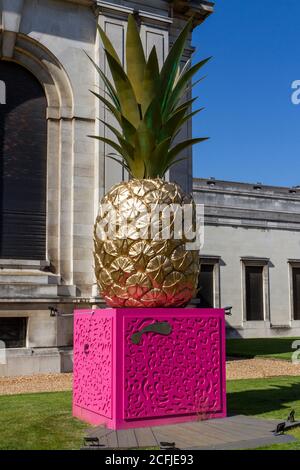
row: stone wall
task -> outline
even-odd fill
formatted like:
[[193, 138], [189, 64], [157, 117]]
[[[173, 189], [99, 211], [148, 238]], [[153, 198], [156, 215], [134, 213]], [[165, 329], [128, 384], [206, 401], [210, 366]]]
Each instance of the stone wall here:
[[[246, 337], [295, 336], [300, 335], [300, 321], [293, 320], [291, 266], [300, 261], [300, 193], [298, 189], [245, 184], [202, 179], [194, 179], [194, 195], [197, 203], [204, 204], [205, 218], [205, 241], [201, 253], [201, 257], [219, 257], [219, 296], [221, 306], [232, 306], [232, 317], [228, 317], [228, 325], [234, 328], [236, 334]], [[266, 273], [264, 289], [265, 298], [264, 313], [264, 321], [250, 322], [245, 319], [245, 306], [244, 263], [266, 264]]]
[[[30, 260], [0, 260], [0, 316], [25, 315], [28, 319], [26, 363], [25, 372], [29, 370], [31, 348], [63, 348], [73, 345], [69, 327], [63, 328], [57, 319], [49, 318], [48, 306], [60, 305], [63, 313], [71, 313], [75, 305], [80, 308], [101, 303], [94, 280], [93, 265], [93, 226], [100, 198], [113, 184], [127, 177], [119, 166], [104, 157], [108, 149], [86, 136], [105, 132], [96, 118], [110, 119], [106, 112], [89, 91], [100, 85], [98, 77], [85, 52], [107, 71], [103, 53], [96, 30], [97, 23], [104, 27], [122, 56], [124, 52], [124, 43], [128, 13], [135, 12], [141, 28], [141, 34], [148, 54], [153, 44], [157, 46], [162, 63], [176, 34], [194, 10], [198, 14], [194, 24], [200, 24], [213, 10], [210, 2], [184, 2], [184, 9], [166, 0], [105, 1], [97, 0], [0, 0], [0, 70], [2, 61], [13, 61], [29, 70], [42, 84], [47, 100], [47, 128], [48, 132], [47, 157], [47, 250], [45, 259], [35, 264]], [[172, 171], [170, 177], [190, 191], [192, 187], [191, 159]], [[7, 374], [13, 374], [13, 362], [17, 356], [10, 353], [11, 359], [9, 369], [5, 369]], [[183, 131], [183, 137], [190, 136], [191, 126], [189, 122]], [[186, 52], [186, 61], [192, 50], [189, 43]]]

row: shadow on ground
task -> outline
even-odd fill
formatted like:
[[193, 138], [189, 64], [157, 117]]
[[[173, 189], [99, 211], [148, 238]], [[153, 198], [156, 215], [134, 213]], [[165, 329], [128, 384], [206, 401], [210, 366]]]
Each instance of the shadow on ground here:
[[[285, 377], [277, 378], [268, 379], [229, 381], [227, 388], [227, 395], [228, 415], [231, 416], [241, 414], [251, 416], [255, 415], [265, 417], [283, 419], [287, 417], [291, 409], [295, 409], [296, 413], [296, 417], [300, 418], [300, 377], [290, 378]], [[247, 390], [245, 388], [247, 381]]]
[[291, 360], [292, 354], [295, 350], [294, 341], [299, 340], [299, 338], [266, 338], [260, 339], [253, 338], [255, 339], [227, 339], [226, 344], [226, 352], [228, 357], [237, 357], [250, 358], [262, 356], [263, 357], [271, 357], [280, 359]]

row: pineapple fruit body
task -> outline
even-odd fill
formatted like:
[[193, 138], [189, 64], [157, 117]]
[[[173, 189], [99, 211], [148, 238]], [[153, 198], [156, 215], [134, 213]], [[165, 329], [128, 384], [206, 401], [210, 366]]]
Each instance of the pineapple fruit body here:
[[[187, 240], [184, 233], [181, 238], [175, 237], [174, 218], [168, 217], [162, 224], [163, 215], [158, 219], [155, 234], [151, 237], [149, 219], [145, 214], [150, 214], [157, 205], [166, 209], [182, 207], [186, 204], [194, 204], [191, 196], [187, 194], [175, 183], [167, 182], [161, 179], [134, 179], [115, 185], [102, 199], [98, 216], [95, 223], [94, 232], [94, 249], [95, 271], [97, 281], [101, 295], [110, 307], [181, 307], [187, 305], [196, 292], [199, 272], [199, 252], [185, 249]], [[113, 235], [103, 236], [104, 219], [109, 220], [111, 214], [107, 207], [111, 207], [117, 216], [116, 231]], [[126, 219], [128, 228], [125, 237], [121, 221]]]

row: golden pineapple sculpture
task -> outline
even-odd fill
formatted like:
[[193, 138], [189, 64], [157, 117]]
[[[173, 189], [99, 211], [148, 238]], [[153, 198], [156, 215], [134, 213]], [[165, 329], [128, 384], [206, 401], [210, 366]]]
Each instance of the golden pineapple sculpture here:
[[175, 239], [172, 224], [167, 218], [166, 230], [171, 236], [163, 239], [163, 232], [164, 226], [158, 227], [154, 238], [140, 239], [140, 231], [144, 229], [149, 230], [149, 223], [145, 213], [150, 213], [152, 207], [161, 202], [167, 207], [171, 205], [181, 206], [192, 203], [191, 197], [185, 194], [177, 184], [165, 182], [161, 179], [150, 179], [142, 180], [134, 179], [126, 183], [121, 183], [115, 186], [102, 200], [102, 207], [112, 207], [116, 212], [121, 211], [130, 226], [127, 237], [123, 237], [122, 229], [120, 235], [116, 234], [115, 239], [103, 240], [98, 234], [98, 228], [106, 214], [100, 212], [95, 225], [95, 259], [96, 275], [100, 289], [105, 300], [111, 307], [160, 307], [181, 306], [189, 302], [196, 289], [199, 270], [199, 255], [197, 250], [189, 251], [185, 249], [186, 238]]
[[[189, 92], [192, 77], [209, 59], [204, 60], [192, 66], [188, 63], [181, 71], [180, 65], [186, 42], [192, 26], [191, 18], [176, 40], [161, 70], [160, 71], [155, 46], [146, 60], [134, 15], [129, 15], [126, 42], [126, 73], [114, 48], [103, 30], [99, 26], [99, 31], [112, 77], [110, 82], [97, 65], [93, 62], [106, 87], [105, 95], [91, 92], [101, 100], [117, 121], [118, 127], [102, 122], [116, 137], [116, 141], [100, 136], [92, 136], [110, 146], [115, 151], [107, 156], [119, 162], [128, 172], [130, 179], [115, 186], [101, 200], [94, 230], [94, 244], [95, 274], [101, 295], [110, 307], [181, 307], [187, 305], [196, 292], [199, 272], [199, 250], [186, 248], [196, 227], [195, 206], [191, 195], [185, 193], [178, 184], [163, 179], [170, 167], [179, 161], [178, 156], [184, 149], [206, 139], [202, 138], [189, 139], [174, 145], [174, 140], [184, 123], [199, 111], [189, 112], [193, 99], [184, 101], [183, 97]], [[190, 225], [178, 234], [177, 216], [188, 205], [193, 208]], [[110, 223], [114, 230], [106, 230]]]

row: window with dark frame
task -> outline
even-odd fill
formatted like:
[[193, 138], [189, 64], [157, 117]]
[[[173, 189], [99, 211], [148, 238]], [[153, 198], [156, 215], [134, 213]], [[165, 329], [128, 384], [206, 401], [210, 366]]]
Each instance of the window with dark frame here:
[[201, 264], [201, 268], [200, 270], [198, 288], [199, 288], [197, 297], [200, 301], [199, 308], [213, 308], [214, 306], [214, 264]]
[[264, 266], [245, 266], [245, 284], [246, 290], [245, 294], [246, 298], [246, 321], [264, 321], [264, 305], [263, 282], [263, 272]]
[[293, 319], [296, 320], [300, 320], [300, 267], [293, 267], [292, 270], [293, 290]]
[[1, 60], [0, 84], [2, 88], [0, 110], [0, 258], [7, 259], [17, 259], [44, 260], [46, 256], [46, 237], [47, 179], [47, 100], [43, 88], [34, 75], [25, 68], [13, 62]]
[[0, 341], [4, 342], [6, 348], [19, 348], [26, 347], [26, 338], [27, 318], [21, 317], [0, 317]]

